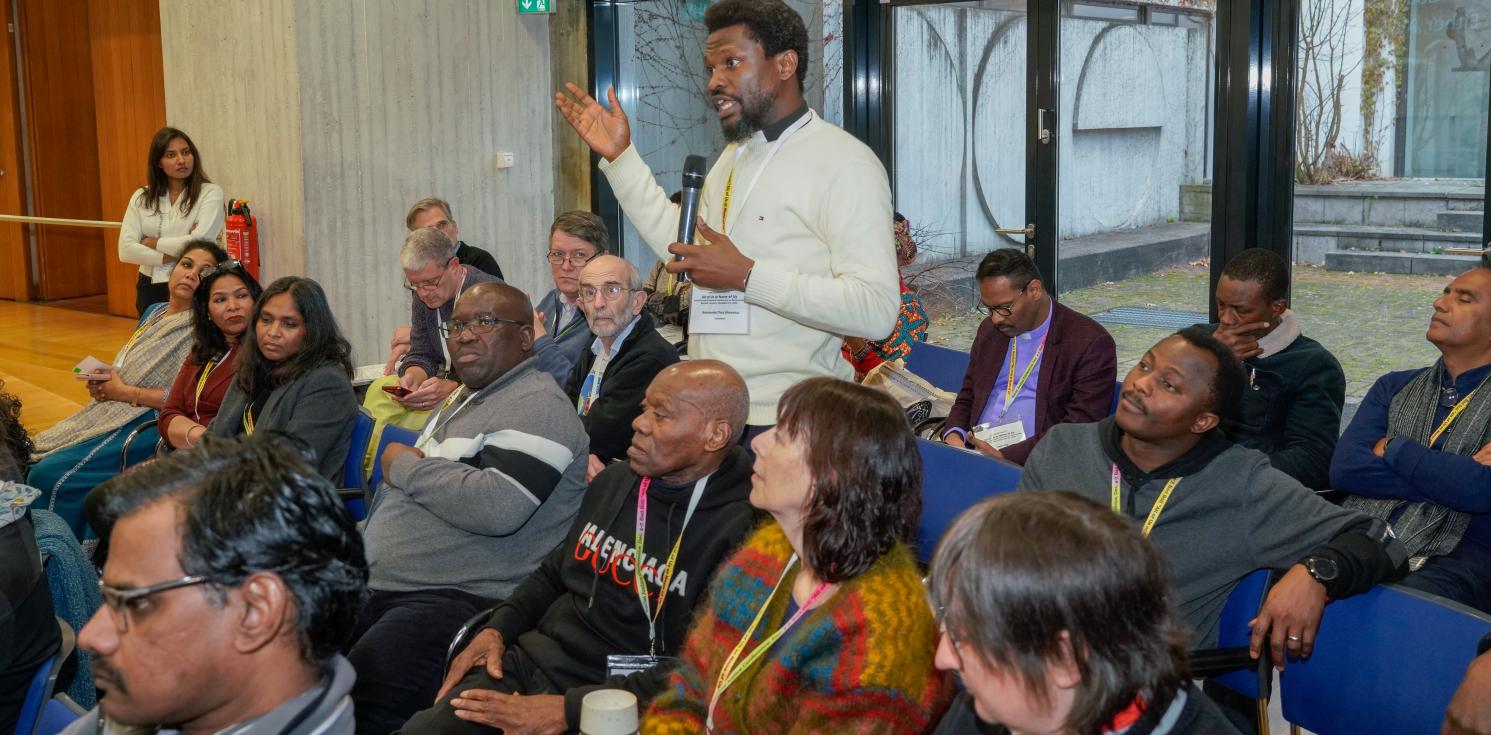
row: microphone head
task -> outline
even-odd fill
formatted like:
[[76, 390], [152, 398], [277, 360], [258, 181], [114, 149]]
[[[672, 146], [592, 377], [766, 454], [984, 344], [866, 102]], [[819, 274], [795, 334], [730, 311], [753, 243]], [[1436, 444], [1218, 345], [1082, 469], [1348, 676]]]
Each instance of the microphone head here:
[[706, 162], [704, 157], [699, 155], [688, 155], [685, 160], [682, 178], [682, 188], [702, 189], [706, 171]]

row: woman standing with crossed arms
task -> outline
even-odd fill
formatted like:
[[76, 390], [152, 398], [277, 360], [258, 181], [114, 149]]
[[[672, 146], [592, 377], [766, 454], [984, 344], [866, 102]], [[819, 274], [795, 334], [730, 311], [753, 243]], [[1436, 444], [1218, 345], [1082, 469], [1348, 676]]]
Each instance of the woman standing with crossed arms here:
[[140, 266], [136, 286], [136, 309], [142, 315], [150, 305], [168, 300], [170, 267], [182, 253], [188, 241], [203, 239], [216, 242], [224, 223], [224, 191], [206, 176], [198, 150], [187, 134], [173, 127], [164, 127], [153, 136], [147, 159], [147, 185], [136, 191], [126, 208], [118, 242], [118, 252], [120, 261]]

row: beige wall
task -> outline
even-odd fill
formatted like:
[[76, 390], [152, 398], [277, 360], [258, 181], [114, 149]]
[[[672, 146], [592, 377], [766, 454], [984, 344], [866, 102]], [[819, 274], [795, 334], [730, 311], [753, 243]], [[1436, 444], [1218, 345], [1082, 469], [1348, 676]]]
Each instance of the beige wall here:
[[[408, 321], [408, 302], [396, 261], [407, 206], [422, 195], [449, 199], [465, 241], [492, 251], [513, 284], [539, 296], [552, 286], [543, 257], [554, 198], [548, 18], [516, 16], [513, 3], [484, 0], [161, 0], [168, 119], [192, 133], [204, 151], [210, 172], [233, 197], [250, 198], [260, 219], [266, 278], [301, 272], [322, 282], [360, 363], [382, 361], [391, 328]], [[493, 161], [500, 150], [515, 153], [515, 167], [500, 172]]]

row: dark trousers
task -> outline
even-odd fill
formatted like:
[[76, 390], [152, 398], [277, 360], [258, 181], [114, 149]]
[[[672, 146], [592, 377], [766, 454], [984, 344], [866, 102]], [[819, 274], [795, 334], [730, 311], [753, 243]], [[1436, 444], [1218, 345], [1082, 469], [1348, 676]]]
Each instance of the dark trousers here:
[[475, 667], [436, 705], [415, 714], [405, 725], [401, 732], [420, 735], [446, 735], [483, 734], [499, 732], [495, 729], [456, 718], [450, 702], [464, 691], [472, 689], [492, 690], [504, 694], [539, 695], [563, 693], [534, 663], [519, 647], [506, 648], [502, 662], [502, 679], [492, 679], [484, 666]]
[[1399, 583], [1404, 586], [1437, 595], [1471, 607], [1485, 613], [1491, 614], [1491, 552], [1473, 539], [1464, 539], [1450, 555], [1430, 558], [1418, 571], [1409, 574]]
[[479, 612], [493, 606], [495, 602], [452, 589], [434, 589], [414, 592], [373, 591], [357, 622], [354, 642], [347, 656], [358, 675], [352, 692], [358, 735], [385, 735], [397, 729], [415, 712], [430, 705], [439, 689], [447, 648], [463, 623]]
[[152, 283], [150, 277], [143, 274], [138, 274], [136, 284], [136, 306], [138, 314], [143, 314], [148, 307], [154, 304], [169, 301], [169, 283]]

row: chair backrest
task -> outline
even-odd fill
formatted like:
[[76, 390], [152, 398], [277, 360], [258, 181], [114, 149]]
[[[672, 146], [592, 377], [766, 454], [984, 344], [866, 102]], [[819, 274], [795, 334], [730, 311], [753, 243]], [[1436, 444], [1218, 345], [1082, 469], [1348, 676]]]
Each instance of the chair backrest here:
[[[1248, 623], [1255, 618], [1263, 603], [1273, 578], [1273, 570], [1259, 569], [1240, 580], [1227, 599], [1221, 614], [1217, 647], [1222, 648], [1245, 648], [1250, 644], [1251, 628]], [[1267, 699], [1270, 694], [1272, 678], [1268, 660], [1266, 655], [1246, 668], [1211, 678], [1215, 682], [1251, 699]]]
[[24, 699], [15, 732], [21, 734], [33, 732], [48, 701], [52, 698], [58, 677], [64, 663], [72, 656], [76, 643], [75, 635], [72, 628], [62, 618], [56, 618], [60, 634], [60, 644], [58, 652], [46, 660], [33, 676]]
[[1123, 382], [1121, 380], [1116, 382], [1109, 413], [1109, 415], [1115, 414], [1120, 400], [1123, 386]]
[[65, 695], [60, 694], [45, 703], [31, 735], [58, 735], [87, 712]]
[[986, 497], [1015, 491], [1020, 478], [1022, 468], [1009, 462], [988, 457], [969, 450], [955, 448], [939, 442], [917, 439], [923, 465], [922, 510], [917, 542], [918, 558], [925, 563], [929, 560], [942, 533], [960, 513]]
[[350, 432], [349, 451], [343, 467], [341, 483], [345, 488], [367, 489], [367, 478], [363, 470], [363, 465], [374, 428], [374, 419], [366, 408], [360, 407], [358, 412], [354, 417], [354, 423]]
[[[36, 530], [36, 542], [45, 559], [44, 568], [51, 594], [56, 615], [66, 621], [73, 630], [81, 630], [102, 604], [97, 573], [67, 523], [59, 516], [43, 509], [32, 509], [31, 514]], [[86, 708], [91, 708], [97, 699], [93, 677], [89, 667], [90, 657], [85, 651], [78, 651], [79, 662], [68, 690], [73, 699]]]
[[419, 440], [419, 433], [390, 424], [384, 426], [384, 428], [378, 443], [371, 472], [368, 478], [368, 499], [372, 498], [383, 478], [381, 456], [388, 445], [395, 443], [414, 445]]
[[1491, 629], [1491, 617], [1434, 595], [1393, 585], [1382, 585], [1358, 596], [1327, 605], [1309, 660], [1287, 662], [1279, 680], [1284, 719], [1320, 735], [1371, 733], [1424, 734], [1439, 733], [1447, 705], [1476, 652], [1479, 639]]
[[910, 354], [905, 358], [905, 365], [908, 370], [942, 390], [957, 393], [961, 390], [969, 364], [969, 353], [923, 342], [912, 342]]

